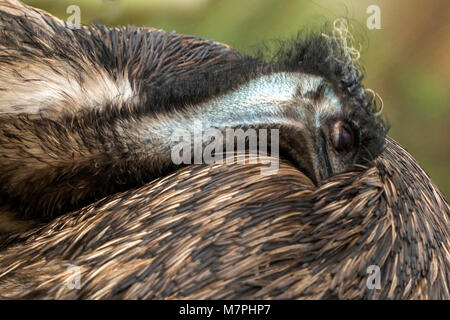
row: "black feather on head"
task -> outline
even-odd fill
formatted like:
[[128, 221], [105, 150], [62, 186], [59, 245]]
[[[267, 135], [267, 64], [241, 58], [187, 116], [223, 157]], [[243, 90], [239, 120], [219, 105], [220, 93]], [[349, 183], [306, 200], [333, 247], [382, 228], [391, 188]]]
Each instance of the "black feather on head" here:
[[389, 128], [388, 122], [381, 117], [382, 105], [378, 107], [376, 97], [380, 97], [373, 90], [364, 88], [362, 84], [364, 73], [359, 63], [359, 51], [353, 47], [354, 38], [348, 30], [347, 19], [336, 19], [331, 27], [325, 26], [322, 31], [304, 33], [300, 32], [295, 39], [279, 42], [279, 48], [270, 59], [271, 70], [294, 72], [301, 72], [321, 76], [331, 84], [342, 100], [347, 119], [356, 126], [359, 133], [360, 152], [355, 160], [356, 164], [368, 164], [381, 153], [384, 147], [384, 140]]

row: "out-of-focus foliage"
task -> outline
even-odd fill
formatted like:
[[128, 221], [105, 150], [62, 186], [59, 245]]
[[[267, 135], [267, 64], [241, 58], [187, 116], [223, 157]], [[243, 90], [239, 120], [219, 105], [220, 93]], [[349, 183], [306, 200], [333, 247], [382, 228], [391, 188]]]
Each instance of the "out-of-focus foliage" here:
[[[343, 16], [349, 18], [354, 27], [354, 31], [361, 41], [361, 61], [367, 73], [365, 85], [379, 93], [384, 102], [384, 112], [392, 126], [390, 135], [404, 145], [421, 164], [448, 198], [450, 193], [450, 2], [446, 0], [418, 1], [400, 0], [396, 1], [370, 0], [291, 0], [138, 0], [27, 0], [27, 4], [43, 9], [63, 19], [70, 17], [66, 10], [69, 5], [78, 5], [81, 10], [81, 23], [103, 23], [111, 26], [132, 24], [149, 26], [186, 34], [193, 34], [225, 43], [245, 52], [251, 52], [251, 48], [264, 40], [291, 37], [302, 29], [310, 29]], [[365, 12], [370, 5], [378, 5], [381, 10], [381, 29], [370, 30], [365, 26], [369, 14]]]

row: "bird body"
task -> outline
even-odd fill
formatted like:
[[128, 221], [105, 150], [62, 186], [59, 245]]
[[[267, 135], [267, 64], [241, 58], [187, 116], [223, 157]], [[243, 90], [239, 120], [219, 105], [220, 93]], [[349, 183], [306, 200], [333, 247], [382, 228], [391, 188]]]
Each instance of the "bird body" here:
[[[189, 166], [141, 187], [110, 196], [73, 213], [59, 217], [47, 225], [20, 235], [0, 254], [0, 298], [64, 299], [395, 299], [449, 299], [449, 285], [450, 259], [448, 247], [450, 210], [446, 200], [411, 156], [389, 137], [386, 148], [373, 167], [336, 175], [317, 188], [308, 177], [282, 160], [278, 175], [260, 176], [260, 164], [221, 164]], [[367, 284], [370, 277], [369, 266], [378, 266], [380, 271], [380, 289], [370, 288]], [[71, 267], [79, 269], [80, 289], [69, 287], [73, 273]]]
[[[370, 92], [361, 85], [362, 71], [341, 40], [331, 35], [309, 34], [285, 43], [273, 60], [247, 56], [217, 42], [148, 28], [91, 26], [72, 29], [58, 19], [13, 0], [0, 1], [0, 155], [0, 231], [4, 232], [0, 254], [0, 298], [112, 299], [159, 298], [205, 299], [210, 298], [338, 298], [449, 299], [449, 206], [442, 194], [413, 158], [386, 134], [387, 129]], [[173, 162], [174, 133], [180, 129], [190, 135], [212, 128], [226, 136], [227, 130], [279, 129], [280, 167], [275, 175], [260, 175], [264, 161], [275, 161], [274, 154], [260, 156], [255, 163], [237, 163], [234, 152], [250, 153], [250, 145], [233, 150], [230, 162], [181, 166]], [[381, 289], [369, 288], [367, 269], [379, 267]], [[73, 265], [80, 271], [80, 289], [69, 287]], [[194, 157], [196, 143], [188, 142], [189, 152]], [[208, 145], [209, 137], [201, 135], [200, 146]], [[267, 143], [274, 145], [271, 135]]]

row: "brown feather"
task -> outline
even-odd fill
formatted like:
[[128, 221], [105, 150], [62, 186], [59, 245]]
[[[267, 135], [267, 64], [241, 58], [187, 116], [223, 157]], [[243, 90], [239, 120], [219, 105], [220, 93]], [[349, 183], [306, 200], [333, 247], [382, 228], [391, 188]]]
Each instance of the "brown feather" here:
[[[0, 253], [0, 296], [4, 298], [109, 299], [221, 299], [319, 299], [326, 298], [359, 299], [449, 299], [450, 260], [449, 239], [450, 208], [442, 194], [411, 156], [392, 139], [388, 139], [388, 147], [373, 167], [338, 175], [316, 188], [306, 176], [284, 162], [277, 174], [264, 177], [259, 174], [262, 164], [202, 165], [189, 167], [137, 189], [106, 198], [79, 211], [58, 218], [48, 225], [9, 241], [16, 242]], [[379, 265], [381, 272], [381, 290], [369, 290], [366, 285], [368, 265]], [[65, 283], [71, 274], [67, 272], [69, 264], [79, 266], [81, 271], [81, 290], [69, 290]]]

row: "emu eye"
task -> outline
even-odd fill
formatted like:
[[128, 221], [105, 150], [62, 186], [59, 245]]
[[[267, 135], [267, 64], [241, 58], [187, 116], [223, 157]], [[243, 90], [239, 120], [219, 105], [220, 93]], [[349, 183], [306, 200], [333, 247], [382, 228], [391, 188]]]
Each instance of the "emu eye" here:
[[352, 130], [345, 124], [342, 122], [337, 122], [334, 126], [331, 134], [331, 138], [332, 144], [336, 151], [340, 152], [344, 151], [349, 152], [352, 147], [354, 143], [354, 139]]

